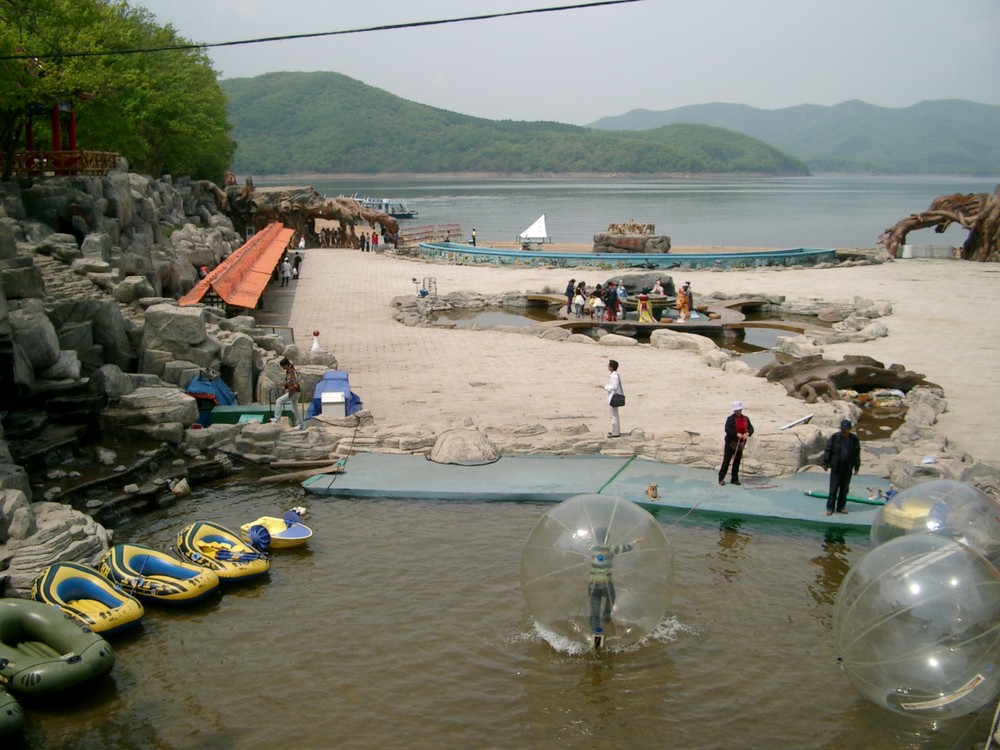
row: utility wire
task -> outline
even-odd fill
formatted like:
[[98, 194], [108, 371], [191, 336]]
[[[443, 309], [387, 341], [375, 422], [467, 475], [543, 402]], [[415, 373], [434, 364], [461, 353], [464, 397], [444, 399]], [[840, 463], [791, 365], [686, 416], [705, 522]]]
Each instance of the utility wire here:
[[399, 23], [345, 30], [286, 35], [216, 43], [193, 43], [157, 46], [157, 47], [75, 52], [59, 52], [43, 54], [24, 53], [9, 55], [0, 55], [1, 60], [99, 57], [214, 48], [345, 35], [434, 26], [458, 23], [490, 20], [498, 18], [584, 9], [595, 7], [641, 2], [644, 0], [595, 0], [597, 1], [568, 5], [504, 12], [448, 19]]

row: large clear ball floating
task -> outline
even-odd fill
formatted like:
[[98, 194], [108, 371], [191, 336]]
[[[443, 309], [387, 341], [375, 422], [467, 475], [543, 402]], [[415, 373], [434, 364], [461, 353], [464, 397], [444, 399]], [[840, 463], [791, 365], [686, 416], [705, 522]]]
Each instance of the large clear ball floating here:
[[975, 550], [1000, 570], [1000, 505], [987, 494], [969, 485], [951, 479], [936, 479], [912, 486], [895, 494], [879, 509], [870, 531], [872, 544], [876, 546], [898, 536], [917, 533], [929, 533], [953, 539]]
[[839, 655], [852, 685], [863, 697], [898, 714], [924, 720], [948, 719], [971, 713], [994, 701], [1000, 690], [1000, 575], [982, 556], [956, 541], [929, 534], [914, 534], [893, 539], [871, 550], [850, 570], [838, 590], [834, 610], [834, 636]]
[[[569, 648], [594, 646], [596, 634], [601, 637], [604, 648], [613, 649], [632, 645], [654, 631], [666, 615], [673, 592], [673, 554], [663, 530], [649, 512], [629, 500], [614, 496], [588, 494], [572, 497], [546, 512], [536, 524], [525, 545], [521, 559], [521, 588], [530, 614], [546, 640], [558, 648], [561, 640]], [[613, 588], [605, 585], [608, 578]]]

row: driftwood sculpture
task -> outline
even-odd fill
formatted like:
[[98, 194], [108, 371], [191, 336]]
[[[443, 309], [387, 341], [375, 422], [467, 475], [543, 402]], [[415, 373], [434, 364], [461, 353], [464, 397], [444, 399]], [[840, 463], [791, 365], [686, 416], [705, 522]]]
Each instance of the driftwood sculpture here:
[[970, 231], [961, 252], [962, 259], [1000, 262], [1000, 184], [994, 193], [958, 194], [941, 196], [935, 199], [927, 210], [918, 214], [912, 214], [881, 234], [878, 239], [878, 244], [894, 257], [898, 256], [900, 246], [904, 245], [908, 232], [933, 227], [937, 233], [942, 233], [954, 223]]
[[876, 389], [896, 389], [906, 393], [918, 386], [936, 388], [940, 387], [925, 380], [924, 375], [907, 370], [902, 365], [892, 365], [888, 368], [882, 363], [868, 356], [846, 355], [839, 361], [823, 359], [819, 354], [784, 364], [773, 363], [765, 366], [757, 373], [758, 377], [765, 377], [768, 381], [782, 384], [790, 396], [800, 398], [809, 403], [839, 399], [838, 391], [845, 389], [866, 392]]
[[242, 188], [228, 180], [225, 190], [207, 181], [201, 183], [214, 194], [219, 210], [229, 216], [237, 232], [245, 236], [247, 228], [257, 231], [275, 220], [313, 241], [318, 237], [314, 223], [320, 219], [340, 222], [348, 246], [357, 246], [355, 226], [367, 223], [373, 229], [385, 230], [390, 236], [395, 236], [399, 229], [397, 220], [390, 215], [363, 207], [355, 200], [343, 197], [331, 198], [318, 194], [312, 187], [291, 187], [255, 188], [252, 178], [248, 178]]

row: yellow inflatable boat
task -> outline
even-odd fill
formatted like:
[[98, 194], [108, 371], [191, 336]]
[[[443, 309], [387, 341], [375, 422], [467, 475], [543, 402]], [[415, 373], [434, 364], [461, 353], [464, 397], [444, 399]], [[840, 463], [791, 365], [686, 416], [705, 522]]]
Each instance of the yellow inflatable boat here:
[[137, 624], [144, 614], [143, 606], [137, 599], [122, 591], [109, 580], [90, 567], [70, 562], [60, 562], [47, 567], [34, 581], [31, 591], [31, 599], [55, 606], [96, 632], [109, 635]]
[[264, 574], [269, 570], [270, 564], [266, 554], [245, 543], [238, 535], [222, 526], [208, 522], [195, 522], [184, 529], [177, 537], [177, 549], [180, 555], [190, 562], [213, 571], [224, 581], [246, 580]]
[[178, 604], [192, 603], [210, 595], [219, 586], [219, 578], [214, 572], [180, 560], [158, 550], [143, 545], [131, 544], [119, 544], [111, 548], [102, 558], [99, 568], [99, 572], [131, 595], [142, 600]]
[[[243, 539], [258, 549], [283, 549], [303, 545], [313, 536], [313, 530], [301, 522], [299, 516], [292, 511], [288, 511], [282, 518], [271, 516], [263, 516], [240, 527]], [[263, 529], [266, 534], [262, 533], [259, 529]]]

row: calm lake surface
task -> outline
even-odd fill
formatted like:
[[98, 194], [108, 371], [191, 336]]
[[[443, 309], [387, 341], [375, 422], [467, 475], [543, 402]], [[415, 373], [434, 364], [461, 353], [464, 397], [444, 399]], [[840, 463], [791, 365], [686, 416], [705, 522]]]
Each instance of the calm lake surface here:
[[316, 534], [307, 547], [275, 553], [267, 579], [227, 589], [211, 601], [191, 607], [148, 608], [141, 628], [116, 640], [117, 662], [112, 674], [81, 694], [57, 700], [24, 702], [29, 723], [23, 739], [5, 743], [4, 748], [231, 748], [235, 747], [354, 748], [744, 748], [854, 750], [858, 748], [969, 748], [988, 734], [990, 711], [935, 725], [902, 719], [859, 698], [837, 665], [831, 630], [835, 592], [848, 568], [869, 548], [868, 535], [792, 525], [669, 513], [658, 516], [675, 554], [676, 586], [668, 617], [648, 640], [624, 652], [599, 654], [559, 651], [536, 635], [519, 590], [520, 553], [534, 525], [551, 505], [533, 503], [355, 500], [303, 495], [299, 488], [264, 486], [249, 478], [198, 490], [192, 499], [116, 528], [116, 539], [169, 548], [180, 530], [195, 520], [212, 520], [230, 527], [303, 503]]
[[[655, 224], [657, 231], [671, 237], [674, 245], [709, 245], [767, 247], [873, 247], [880, 233], [908, 215], [925, 210], [937, 196], [959, 192], [994, 192], [1000, 178], [929, 176], [885, 176], [823, 175], [808, 177], [769, 178], [749, 177], [696, 177], [684, 179], [646, 179], [608, 178], [458, 179], [450, 178], [366, 179], [290, 178], [279, 180], [259, 179], [256, 184], [310, 184], [326, 196], [351, 195], [401, 199], [420, 214], [415, 220], [403, 220], [400, 226], [459, 223], [466, 239], [476, 227], [479, 243], [511, 242], [544, 212], [549, 234], [557, 243], [589, 243], [611, 223], [637, 222]], [[941, 236], [925, 229], [911, 235], [912, 245], [960, 245], [968, 233], [954, 227]]]
[[[77, 696], [25, 702], [28, 724], [23, 738], [5, 741], [3, 748], [59, 749], [292, 747], [297, 748], [603, 748], [933, 749], [970, 748], [985, 741], [993, 709], [938, 724], [901, 718], [859, 698], [837, 665], [832, 633], [833, 598], [845, 573], [870, 547], [867, 535], [796, 525], [666, 513], [658, 517], [675, 552], [676, 586], [668, 617], [645, 643], [621, 653], [571, 653], [554, 648], [536, 635], [519, 590], [520, 553], [536, 521], [552, 506], [529, 503], [342, 500], [304, 495], [298, 487], [277, 487], [240, 478], [202, 489], [175, 507], [118, 524], [114, 538], [169, 548], [187, 523], [211, 520], [231, 527], [303, 504], [316, 535], [306, 548], [275, 553], [267, 579], [232, 588], [200, 606], [148, 609], [142, 628], [115, 641], [118, 659], [112, 674]], [[422, 214], [413, 224], [460, 223], [466, 234], [476, 226], [481, 243], [512, 240], [544, 211], [556, 242], [588, 242], [611, 222], [654, 223], [676, 243], [792, 247], [871, 246], [882, 230], [948, 192], [992, 192], [998, 180], [975, 178], [822, 176], [813, 178], [648, 180], [298, 180], [330, 195], [359, 193], [404, 199]], [[943, 237], [926, 232], [913, 235], [913, 244], [954, 244], [965, 237], [952, 231]], [[748, 504], [766, 490], [746, 490]]]

